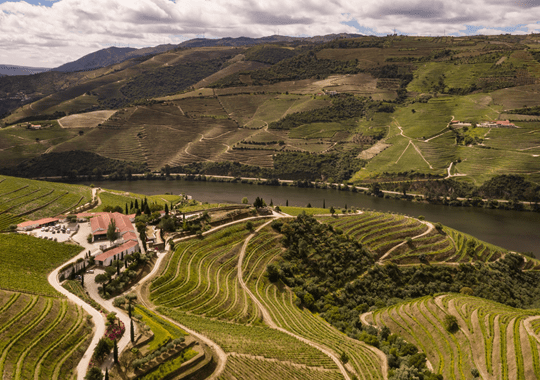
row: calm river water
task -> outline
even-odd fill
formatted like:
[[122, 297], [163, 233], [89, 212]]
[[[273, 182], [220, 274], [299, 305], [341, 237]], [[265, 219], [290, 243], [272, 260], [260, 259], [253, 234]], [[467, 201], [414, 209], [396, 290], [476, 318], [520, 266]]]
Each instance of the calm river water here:
[[178, 194], [184, 193], [192, 196], [198, 200], [211, 203], [240, 203], [242, 198], [247, 197], [251, 204], [257, 196], [262, 197], [269, 204], [271, 199], [275, 205], [284, 205], [288, 199], [289, 206], [306, 206], [308, 202], [314, 207], [322, 207], [324, 199], [326, 206], [368, 208], [380, 211], [390, 211], [415, 216], [423, 215], [429, 221], [438, 222], [476, 237], [487, 242], [512, 250], [520, 252], [530, 251], [540, 258], [540, 213], [523, 212], [477, 208], [467, 208], [415, 203], [406, 201], [378, 198], [356, 193], [325, 189], [309, 189], [284, 186], [262, 186], [238, 183], [203, 182], [195, 181], [159, 181], [140, 180], [136, 181], [113, 181], [93, 182], [95, 186], [150, 195], [169, 193]]

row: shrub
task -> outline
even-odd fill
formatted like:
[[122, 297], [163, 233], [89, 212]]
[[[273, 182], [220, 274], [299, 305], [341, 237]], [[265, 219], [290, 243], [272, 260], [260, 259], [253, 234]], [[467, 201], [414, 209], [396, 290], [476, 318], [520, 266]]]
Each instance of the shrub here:
[[457, 331], [459, 329], [459, 325], [458, 324], [457, 319], [455, 316], [447, 314], [444, 319], [444, 326], [447, 331], [452, 333]]
[[460, 293], [466, 295], [473, 295], [474, 292], [473, 291], [470, 287], [463, 287], [462, 289], [461, 287]]
[[125, 297], [121, 296], [117, 297], [113, 300], [113, 305], [116, 307], [123, 307], [121, 306], [125, 305], [126, 301]]

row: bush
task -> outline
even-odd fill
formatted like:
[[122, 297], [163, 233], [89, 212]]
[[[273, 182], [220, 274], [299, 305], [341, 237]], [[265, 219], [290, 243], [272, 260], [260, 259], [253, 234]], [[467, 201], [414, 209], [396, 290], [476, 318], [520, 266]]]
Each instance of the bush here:
[[457, 319], [455, 316], [447, 314], [444, 319], [444, 326], [447, 331], [452, 333], [456, 332], [459, 328], [458, 321], [457, 323]]
[[121, 296], [117, 297], [113, 300], [113, 305], [116, 307], [123, 307], [121, 306], [125, 305], [126, 301], [125, 297]]
[[460, 293], [466, 295], [472, 295], [474, 294], [473, 290], [469, 287], [463, 287], [462, 289], [461, 287]]

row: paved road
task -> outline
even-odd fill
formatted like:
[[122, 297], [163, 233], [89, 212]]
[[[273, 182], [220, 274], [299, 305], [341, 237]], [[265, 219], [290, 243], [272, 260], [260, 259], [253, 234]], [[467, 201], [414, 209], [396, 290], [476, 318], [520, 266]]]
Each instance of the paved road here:
[[86, 251], [83, 251], [78, 255], [53, 271], [48, 277], [48, 282], [58, 291], [66, 296], [71, 301], [80, 306], [88, 313], [92, 316], [95, 325], [94, 336], [89, 347], [88, 348], [77, 367], [77, 380], [84, 380], [93, 352], [99, 340], [105, 334], [105, 322], [100, 312], [95, 309], [67, 290], [63, 288], [58, 280], [58, 275], [59, 269], [68, 263], [74, 262], [79, 258], [84, 257]]

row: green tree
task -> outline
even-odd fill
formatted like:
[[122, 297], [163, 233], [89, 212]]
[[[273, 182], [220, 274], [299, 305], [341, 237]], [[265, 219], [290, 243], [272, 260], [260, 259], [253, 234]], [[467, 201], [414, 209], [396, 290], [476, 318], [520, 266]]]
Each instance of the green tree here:
[[85, 377], [85, 380], [103, 380], [103, 375], [100, 369], [96, 367], [93, 367], [89, 369]]
[[109, 281], [110, 279], [110, 277], [106, 274], [102, 273], [95, 276], [95, 282], [99, 284], [103, 284]]
[[108, 338], [101, 338], [98, 342], [94, 351], [94, 355], [97, 360], [100, 360], [107, 356], [110, 352], [110, 347], [107, 341]]
[[118, 234], [115, 221], [112, 217], [107, 230], [107, 238], [111, 243], [115, 241], [117, 238]]
[[248, 199], [247, 197], [243, 197], [241, 201], [243, 205], [244, 204], [248, 204]]
[[113, 354], [114, 364], [118, 364], [118, 350], [117, 341], [115, 338], [114, 343]]
[[333, 207], [334, 206], [331, 206], [329, 211], [330, 211], [331, 214], [334, 215], [336, 211], [335, 210]]
[[443, 323], [446, 330], [452, 333], [456, 332], [459, 328], [458, 322], [456, 317], [452, 315], [448, 314], [447, 314], [444, 319]]

